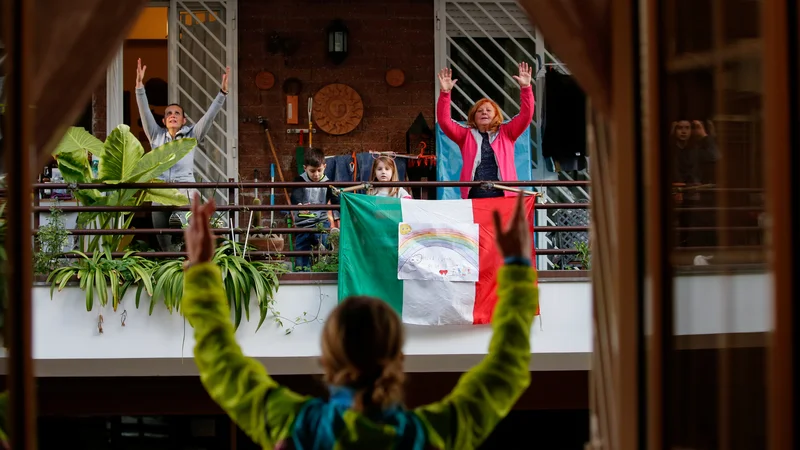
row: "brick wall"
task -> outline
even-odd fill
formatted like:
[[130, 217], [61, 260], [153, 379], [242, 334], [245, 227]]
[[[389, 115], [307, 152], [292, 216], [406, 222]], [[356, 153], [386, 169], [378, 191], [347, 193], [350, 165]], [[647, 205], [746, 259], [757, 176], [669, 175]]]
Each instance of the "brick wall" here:
[[[284, 172], [294, 174], [294, 156], [298, 135], [286, 135], [286, 100], [281, 88], [284, 79], [295, 77], [302, 81], [303, 88], [300, 94], [300, 123], [289, 128], [307, 127], [306, 99], [328, 83], [344, 83], [356, 90], [364, 102], [364, 116], [359, 126], [351, 133], [341, 136], [331, 136], [321, 132], [314, 135], [313, 146], [323, 148], [328, 155], [372, 150], [405, 152], [405, 133], [420, 111], [432, 126], [434, 119], [434, 12], [432, 0], [359, 0], [337, 1], [301, 0], [240, 0], [239, 5], [239, 68], [238, 72], [239, 100], [239, 173], [244, 181], [252, 178], [255, 167], [266, 173], [272, 160], [261, 125], [244, 120], [261, 115], [269, 120], [270, 129]], [[326, 28], [334, 18], [341, 18], [349, 29], [349, 56], [341, 65], [335, 66], [326, 59]], [[294, 56], [285, 59], [283, 55], [272, 55], [267, 52], [267, 37], [276, 31], [282, 37], [297, 39], [299, 47]], [[255, 86], [255, 75], [264, 70], [272, 72], [276, 77], [275, 87], [263, 92]], [[403, 69], [406, 77], [405, 85], [393, 89], [385, 82], [385, 72], [391, 68]]]

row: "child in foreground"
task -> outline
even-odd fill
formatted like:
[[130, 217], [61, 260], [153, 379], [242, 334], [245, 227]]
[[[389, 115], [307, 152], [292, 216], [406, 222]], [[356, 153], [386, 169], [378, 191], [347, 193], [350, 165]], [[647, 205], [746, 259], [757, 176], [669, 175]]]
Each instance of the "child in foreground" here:
[[196, 344], [194, 352], [201, 379], [209, 394], [247, 435], [263, 449], [448, 449], [467, 450], [477, 448], [508, 413], [530, 382], [530, 330], [538, 304], [536, 273], [531, 266], [531, 239], [521, 195], [508, 227], [502, 229], [498, 212], [494, 213], [498, 247], [506, 261], [498, 274], [498, 300], [492, 322], [493, 331], [488, 354], [481, 363], [462, 376], [454, 390], [440, 402], [410, 410], [403, 408], [401, 400], [404, 380], [403, 357], [404, 330], [400, 319], [385, 302], [372, 297], [349, 297], [336, 307], [325, 322], [321, 345], [321, 362], [330, 391], [330, 399], [313, 398], [293, 392], [275, 382], [259, 362], [244, 356], [236, 341], [219, 269], [211, 262], [215, 241], [208, 224], [215, 207], [214, 203], [202, 204], [197, 195], [192, 204], [191, 224], [186, 231], [187, 251], [183, 311], [194, 329]]
[[[397, 168], [394, 159], [387, 156], [377, 156], [374, 161], [372, 167], [370, 181], [386, 182], [399, 181]], [[401, 187], [382, 187], [380, 188], [372, 188], [368, 189], [368, 195], [372, 195], [379, 196], [397, 198], [413, 198], [406, 190]]]

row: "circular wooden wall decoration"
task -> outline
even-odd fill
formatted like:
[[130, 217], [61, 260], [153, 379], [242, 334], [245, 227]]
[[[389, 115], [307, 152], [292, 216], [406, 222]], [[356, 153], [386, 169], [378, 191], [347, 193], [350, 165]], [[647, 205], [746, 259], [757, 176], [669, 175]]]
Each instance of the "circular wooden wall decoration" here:
[[261, 71], [256, 76], [256, 86], [261, 90], [266, 90], [271, 89], [274, 85], [275, 81], [275, 77], [272, 73], [265, 71]]
[[342, 84], [331, 84], [322, 88], [314, 95], [313, 108], [313, 116], [319, 128], [329, 134], [334, 135], [342, 135], [350, 132], [357, 127], [363, 117], [363, 104], [360, 95], [349, 86]]
[[391, 69], [386, 72], [386, 80], [389, 85], [393, 87], [399, 87], [403, 85], [405, 80], [405, 76], [403, 71], [399, 69]]

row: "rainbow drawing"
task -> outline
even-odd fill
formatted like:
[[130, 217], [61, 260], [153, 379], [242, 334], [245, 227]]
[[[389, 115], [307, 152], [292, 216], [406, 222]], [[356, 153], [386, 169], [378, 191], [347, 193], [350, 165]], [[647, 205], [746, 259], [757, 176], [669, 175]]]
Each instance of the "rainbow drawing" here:
[[403, 267], [410, 261], [413, 256], [424, 250], [448, 249], [454, 252], [463, 259], [463, 263], [477, 274], [478, 268], [479, 246], [478, 238], [479, 234], [479, 225], [474, 223], [454, 224], [416, 224], [400, 223], [398, 227], [399, 234], [398, 249], [398, 271], [402, 271]]

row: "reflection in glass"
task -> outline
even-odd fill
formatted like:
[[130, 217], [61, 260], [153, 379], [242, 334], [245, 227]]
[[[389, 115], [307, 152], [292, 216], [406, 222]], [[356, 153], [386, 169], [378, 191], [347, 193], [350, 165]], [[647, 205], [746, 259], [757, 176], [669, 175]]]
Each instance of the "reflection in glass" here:
[[673, 289], [672, 308], [674, 313], [672, 349], [668, 355], [668, 371], [664, 373], [668, 417], [665, 433], [673, 448], [711, 449], [766, 448], [765, 333], [769, 330], [770, 290], [765, 269], [762, 128], [762, 47], [760, 20], [761, 0], [662, 0], [660, 6], [662, 62], [661, 111], [663, 120], [662, 147], [671, 162], [671, 254]]

